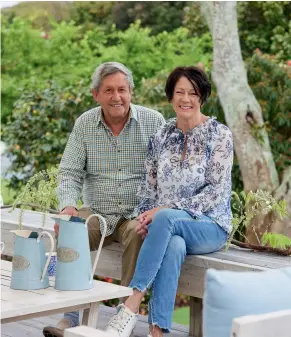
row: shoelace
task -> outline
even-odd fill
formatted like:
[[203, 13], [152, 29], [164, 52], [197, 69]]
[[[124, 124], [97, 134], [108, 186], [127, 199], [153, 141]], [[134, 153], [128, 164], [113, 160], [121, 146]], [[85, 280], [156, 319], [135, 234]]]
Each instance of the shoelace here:
[[111, 321], [109, 322], [108, 327], [112, 327], [116, 329], [119, 333], [120, 332], [123, 330], [124, 320], [131, 316], [129, 314], [124, 311], [126, 310], [121, 309], [120, 310], [117, 315], [113, 317]]

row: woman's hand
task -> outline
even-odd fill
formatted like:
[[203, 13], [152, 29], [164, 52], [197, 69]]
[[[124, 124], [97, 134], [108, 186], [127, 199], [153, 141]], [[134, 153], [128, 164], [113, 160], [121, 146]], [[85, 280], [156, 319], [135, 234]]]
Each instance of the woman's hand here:
[[157, 207], [150, 210], [146, 211], [138, 216], [137, 219], [139, 223], [138, 224], [136, 228], [136, 230], [137, 234], [143, 235], [142, 236], [144, 239], [147, 234], [148, 230], [147, 229], [148, 224], [150, 224], [156, 212], [163, 208], [166, 208], [166, 206], [160, 206], [162, 207]]

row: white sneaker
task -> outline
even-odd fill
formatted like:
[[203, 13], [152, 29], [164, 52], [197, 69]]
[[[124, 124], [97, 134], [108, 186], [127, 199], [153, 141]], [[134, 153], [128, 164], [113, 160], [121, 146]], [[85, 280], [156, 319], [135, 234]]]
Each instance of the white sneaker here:
[[118, 312], [109, 322], [106, 329], [104, 330], [109, 333], [110, 333], [110, 337], [128, 337], [130, 336], [132, 331], [135, 327], [138, 320], [138, 314], [135, 314], [128, 309], [124, 304], [120, 304], [117, 308]]

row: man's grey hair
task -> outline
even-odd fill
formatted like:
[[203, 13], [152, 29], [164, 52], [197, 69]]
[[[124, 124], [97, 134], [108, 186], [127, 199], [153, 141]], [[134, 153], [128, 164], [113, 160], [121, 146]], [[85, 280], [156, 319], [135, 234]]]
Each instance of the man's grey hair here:
[[134, 83], [131, 71], [126, 67], [122, 64], [118, 62], [107, 62], [98, 66], [95, 71], [92, 77], [92, 81], [91, 88], [95, 90], [98, 90], [103, 79], [107, 76], [116, 73], [120, 72], [124, 73], [127, 80], [128, 81], [130, 90], [134, 89]]

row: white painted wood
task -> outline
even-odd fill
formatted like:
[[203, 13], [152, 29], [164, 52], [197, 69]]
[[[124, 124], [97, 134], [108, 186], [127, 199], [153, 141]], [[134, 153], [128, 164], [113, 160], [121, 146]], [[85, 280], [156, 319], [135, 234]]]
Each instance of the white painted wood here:
[[65, 308], [60, 308], [58, 309], [31, 313], [33, 314], [18, 315], [17, 318], [13, 317], [2, 319], [1, 320], [1, 324], [5, 324], [13, 322], [26, 320], [34, 318], [42, 317], [45, 315], [53, 315], [62, 313], [67, 312], [77, 311], [87, 309], [91, 305], [89, 304], [83, 304], [85, 305], [80, 305], [67, 307], [64, 309]]
[[[29, 210], [25, 210], [23, 214], [22, 225], [25, 227], [32, 227], [45, 229], [49, 229], [53, 230], [54, 226], [54, 220], [50, 219], [52, 215], [46, 214], [45, 226], [43, 226], [43, 213], [41, 212], [33, 211]], [[20, 209], [16, 209], [11, 212], [11, 209], [1, 209], [1, 223], [4, 223], [18, 226], [18, 220], [20, 212]]]
[[82, 324], [88, 326], [95, 328], [97, 327], [98, 316], [99, 308], [99, 303], [91, 303], [89, 309], [84, 310], [82, 320]]
[[104, 331], [99, 329], [95, 329], [85, 326], [81, 326], [77, 327], [68, 329], [65, 330], [64, 337], [111, 337], [109, 334]]
[[239, 318], [235, 318], [233, 321], [232, 329], [230, 337], [291, 337], [291, 310], [282, 311], [274, 312], [266, 314], [259, 315], [245, 316]]
[[88, 322], [87, 324], [88, 326], [96, 328], [97, 326], [98, 317], [99, 307], [99, 303], [91, 303], [89, 313]]
[[132, 289], [105, 282], [95, 281], [92, 289], [81, 291], [58, 291], [51, 287], [44, 289], [28, 291], [9, 289], [11, 274], [9, 276], [9, 270], [11, 273], [11, 262], [6, 261], [2, 261], [1, 266], [1, 271], [3, 267], [3, 275], [1, 274], [1, 288], [2, 292], [1, 297], [1, 322], [15, 321], [29, 317], [51, 314], [51, 312], [64, 312], [73, 307], [76, 309], [81, 309], [90, 308], [89, 317], [89, 321], [96, 326], [97, 318], [97, 305], [95, 303], [108, 299], [118, 298], [128, 296], [132, 294]]

